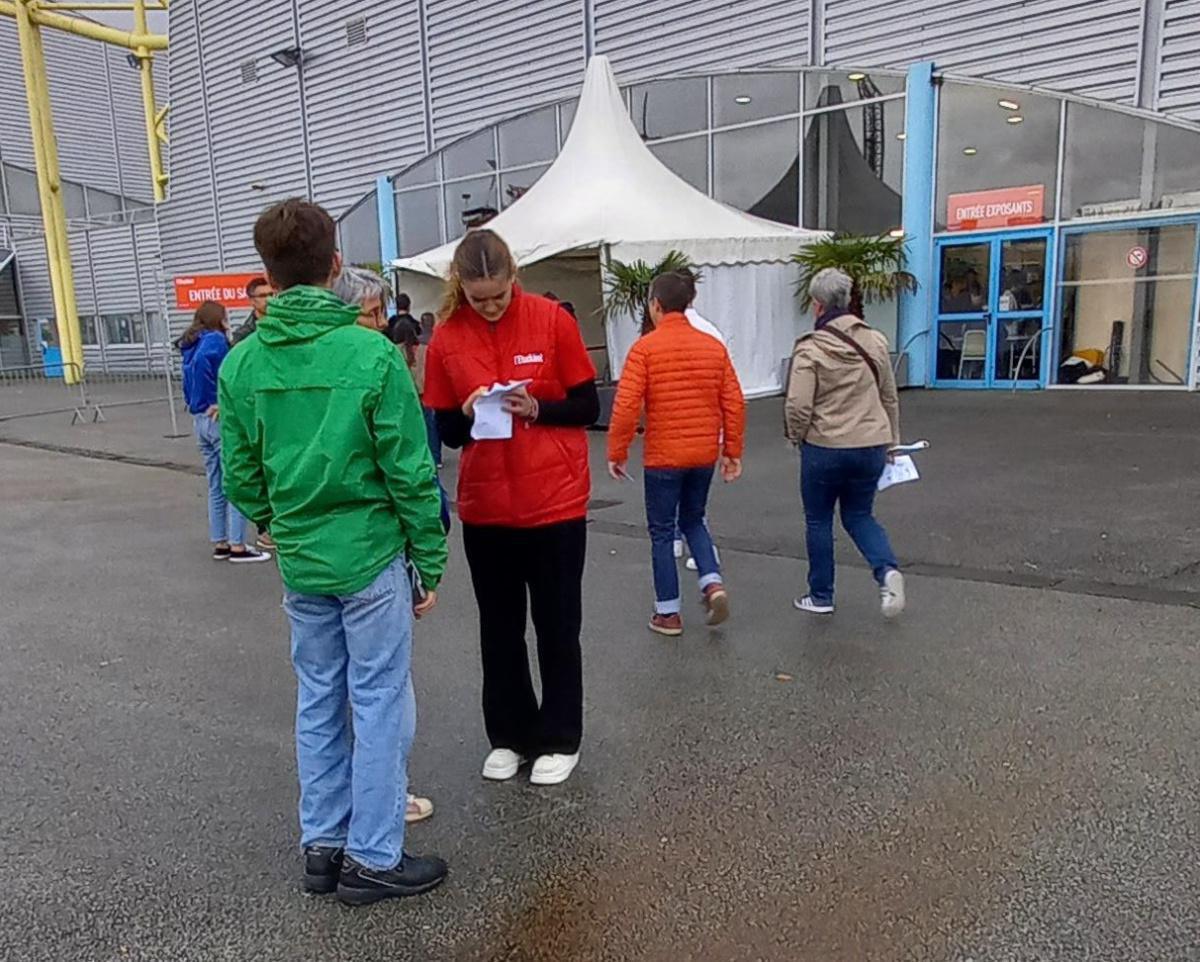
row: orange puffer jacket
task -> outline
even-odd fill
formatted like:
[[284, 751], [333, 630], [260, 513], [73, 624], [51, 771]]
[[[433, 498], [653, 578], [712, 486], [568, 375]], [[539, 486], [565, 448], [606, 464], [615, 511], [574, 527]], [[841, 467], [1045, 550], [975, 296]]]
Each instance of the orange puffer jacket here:
[[624, 464], [643, 409], [646, 415], [644, 466], [648, 468], [688, 468], [715, 464], [723, 446], [726, 457], [742, 457], [746, 403], [726, 348], [718, 340], [692, 327], [682, 312], [664, 315], [656, 330], [638, 340], [631, 349], [621, 373], [608, 433], [608, 460]]

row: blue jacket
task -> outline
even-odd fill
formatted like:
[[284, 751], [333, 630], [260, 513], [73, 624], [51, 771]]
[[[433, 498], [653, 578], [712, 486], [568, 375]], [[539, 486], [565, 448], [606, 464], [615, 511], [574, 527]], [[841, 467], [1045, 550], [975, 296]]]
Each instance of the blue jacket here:
[[218, 370], [230, 347], [227, 336], [222, 332], [208, 330], [202, 333], [195, 341], [181, 347], [183, 359], [183, 392], [190, 413], [195, 414], [203, 413], [218, 402]]

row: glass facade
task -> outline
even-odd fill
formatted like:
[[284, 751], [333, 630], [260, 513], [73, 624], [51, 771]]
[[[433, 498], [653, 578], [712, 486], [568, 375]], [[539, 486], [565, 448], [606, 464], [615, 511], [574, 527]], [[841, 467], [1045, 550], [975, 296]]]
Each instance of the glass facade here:
[[997, 87], [946, 83], [941, 90], [939, 108], [935, 223], [938, 230], [971, 228], [969, 218], [965, 225], [952, 208], [1006, 188], [1039, 187], [1041, 200], [1036, 211], [1007, 218], [1010, 222], [988, 226], [1020, 226], [1054, 219], [1060, 108], [1059, 100]]
[[[935, 290], [926, 341], [935, 357], [931, 382], [976, 386], [1069, 383], [1075, 374], [1061, 363], [1082, 350], [1110, 384], [1181, 384], [1191, 380], [1200, 194], [1200, 130], [1143, 114], [998, 84], [946, 79], [938, 85], [933, 196], [936, 253], [932, 277], [917, 279]], [[657, 79], [622, 88], [630, 118], [651, 152], [681, 179], [725, 204], [778, 222], [851, 234], [895, 233], [902, 225], [906, 108], [903, 76], [898, 72], [762, 69]], [[454, 239], [513, 203], [548, 170], [573, 123], [578, 101], [571, 99], [508, 119], [449, 144], [393, 178], [401, 255], [414, 254]], [[896, 304], [869, 309], [869, 322], [896, 338]], [[1171, 215], [1186, 219], [1188, 223], [1121, 225], [1121, 219]]]
[[1071, 233], [1064, 236], [1064, 265], [1060, 288], [1061, 305], [1059, 383], [1075, 383], [1097, 373], [1102, 384], [1157, 384], [1182, 385], [1187, 383], [1195, 303], [1197, 248], [1195, 223], [1165, 226], [1143, 225]]

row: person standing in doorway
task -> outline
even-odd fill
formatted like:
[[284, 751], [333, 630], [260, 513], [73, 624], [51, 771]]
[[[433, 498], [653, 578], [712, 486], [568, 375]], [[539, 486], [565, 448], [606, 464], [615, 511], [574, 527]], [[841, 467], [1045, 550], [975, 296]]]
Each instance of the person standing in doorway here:
[[722, 477], [728, 483], [740, 478], [746, 403], [727, 351], [718, 340], [693, 328], [685, 316], [694, 289], [680, 273], [659, 274], [651, 284], [649, 309], [654, 330], [634, 343], [621, 372], [608, 435], [608, 467], [613, 479], [628, 478], [625, 465], [640, 416], [645, 413], [644, 486], [654, 574], [655, 608], [648, 627], [665, 636], [679, 636], [683, 630], [679, 581], [672, 546], [677, 522], [698, 564], [700, 593], [709, 626], [723, 623], [729, 615], [729, 599], [705, 521], [708, 494], [718, 461]]
[[247, 522], [244, 516], [227, 501], [222, 489], [221, 441], [218, 399], [218, 372], [230, 348], [228, 337], [228, 316], [225, 307], [213, 301], [204, 301], [196, 311], [192, 323], [177, 343], [182, 353], [183, 392], [188, 408], [193, 417], [194, 432], [203, 457], [208, 485], [208, 508], [210, 537], [213, 547], [212, 559], [237, 563], [258, 563], [271, 560], [271, 555], [246, 545]]
[[411, 669], [413, 618], [432, 613], [448, 556], [436, 478], [428, 452], [418, 398], [401, 356], [387, 339], [359, 325], [361, 306], [345, 304], [328, 289], [341, 270], [334, 221], [322, 207], [294, 198], [272, 206], [256, 222], [253, 239], [277, 293], [253, 336], [232, 353], [220, 376], [226, 495], [253, 520], [272, 516], [298, 685], [296, 735], [305, 888], [356, 905], [426, 892], [442, 882], [448, 869], [441, 859], [409, 855], [404, 848], [408, 757], [415, 731], [416, 712]]
[[842, 524], [873, 571], [880, 588], [882, 615], [892, 619], [905, 609], [905, 583], [885, 530], [872, 515], [877, 486], [891, 450], [900, 440], [899, 403], [886, 337], [849, 312], [852, 278], [837, 268], [826, 268], [814, 276], [808, 289], [816, 317], [815, 329], [799, 338], [794, 347], [785, 406], [786, 437], [801, 448], [801, 489], [806, 521], [809, 592], [793, 604], [802, 611], [818, 614], [833, 614], [835, 570], [833, 526], [834, 509], [840, 504]]
[[264, 276], [259, 276], [250, 280], [246, 287], [246, 295], [251, 305], [251, 312], [245, 320], [234, 332], [232, 336], [232, 342], [235, 346], [255, 332], [258, 322], [265, 313], [267, 304], [270, 298], [275, 292], [269, 281]]
[[[425, 404], [435, 410], [442, 439], [448, 447], [463, 449], [459, 473], [458, 510], [479, 613], [485, 727], [492, 749], [484, 761], [483, 777], [498, 781], [514, 777], [526, 759], [533, 758], [532, 784], [555, 785], [570, 777], [579, 760], [583, 709], [581, 645], [582, 585], [586, 551], [586, 515], [590, 492], [586, 428], [600, 416], [594, 370], [575, 321], [554, 302], [520, 289], [514, 258], [504, 240], [488, 229], [473, 229], [459, 243], [452, 260], [442, 318], [429, 347], [425, 373]], [[502, 404], [512, 420], [510, 438], [472, 440], [476, 402], [494, 383], [527, 382], [506, 394]], [[539, 706], [532, 681], [525, 638], [527, 605], [536, 631], [543, 700]]]

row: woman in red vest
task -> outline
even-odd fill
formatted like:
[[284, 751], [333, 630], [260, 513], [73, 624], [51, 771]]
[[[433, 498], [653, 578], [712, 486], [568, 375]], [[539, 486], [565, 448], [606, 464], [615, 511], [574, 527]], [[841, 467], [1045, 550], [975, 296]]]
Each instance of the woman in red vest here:
[[[523, 291], [516, 281], [516, 263], [506, 243], [493, 231], [481, 229], [469, 232], [455, 251], [447, 284], [447, 296], [426, 359], [424, 404], [435, 411], [442, 443], [462, 450], [458, 487], [458, 511], [480, 617], [485, 725], [492, 749], [484, 764], [483, 777], [500, 781], [514, 777], [525, 760], [534, 758], [530, 782], [547, 786], [565, 781], [577, 765], [582, 732], [581, 589], [586, 550], [586, 514], [590, 491], [586, 428], [600, 416], [594, 371], [575, 319], [552, 300]], [[511, 436], [505, 437], [504, 414], [486, 418], [493, 430], [475, 430], [475, 405], [494, 384], [529, 382], [483, 404], [497, 404], [511, 417]], [[543, 699], [539, 707], [534, 691], [525, 641], [527, 600], [536, 633]], [[475, 441], [472, 434], [492, 435]]]

